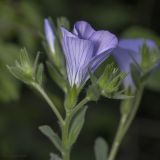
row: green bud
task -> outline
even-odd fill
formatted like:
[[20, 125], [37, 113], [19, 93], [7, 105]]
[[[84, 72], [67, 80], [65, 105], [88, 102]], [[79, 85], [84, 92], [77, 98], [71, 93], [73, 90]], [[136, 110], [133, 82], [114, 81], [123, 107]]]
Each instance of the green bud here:
[[10, 72], [18, 79], [24, 82], [25, 83], [30, 84], [30, 85], [34, 82], [39, 83], [40, 85], [42, 84], [43, 70], [43, 64], [38, 65], [39, 53], [37, 56], [34, 62], [35, 63], [33, 63], [28, 55], [27, 51], [25, 50], [27, 49], [23, 49], [20, 54], [20, 55], [19, 59], [15, 61], [15, 65], [13, 66], [7, 66]]
[[103, 73], [100, 77], [98, 81], [98, 83], [100, 87], [100, 88], [104, 88], [104, 86], [105, 86], [107, 81], [109, 81], [109, 78], [110, 80], [112, 74], [113, 74], [118, 70], [114, 68], [116, 67], [115, 66], [114, 63], [110, 63], [112, 64], [108, 64], [105, 69]]
[[62, 35], [61, 36], [61, 32], [60, 28], [63, 27], [67, 29], [68, 30], [70, 30], [70, 24], [69, 20], [65, 17], [61, 17], [57, 18], [57, 28], [60, 39]]
[[118, 68], [116, 68], [114, 64], [109, 64], [104, 71], [104, 72], [100, 78], [99, 77], [98, 84], [101, 90], [101, 93], [102, 95], [110, 98], [115, 96], [116, 93], [118, 93], [119, 89], [123, 79], [125, 78], [126, 74], [119, 71]]
[[140, 65], [144, 73], [148, 72], [148, 71], [152, 69], [150, 68], [153, 68], [158, 61], [160, 57], [159, 52], [157, 48], [151, 48], [153, 49], [147, 48], [149, 47], [145, 44], [144, 44], [141, 49], [141, 56], [142, 58], [141, 63]]
[[141, 49], [140, 51], [141, 55], [141, 61], [140, 65], [134, 66], [136, 65], [132, 65], [131, 68], [132, 77], [137, 88], [141, 85], [144, 85], [147, 81], [150, 76], [156, 68], [157, 65], [159, 61], [160, 56], [158, 48], [151, 48], [153, 49], [149, 48], [146, 44], [144, 44]]
[[101, 93], [100, 88], [99, 89], [98, 85], [90, 85], [87, 91], [87, 96], [89, 99], [94, 101], [98, 101], [99, 98]]
[[51, 49], [48, 43], [50, 43], [46, 40], [44, 40], [43, 44], [46, 51], [49, 59], [52, 64], [54, 64], [54, 65], [61, 73], [61, 74], [65, 75], [66, 74], [65, 71], [65, 63], [63, 51], [61, 45], [61, 32], [60, 27], [59, 25], [61, 24], [57, 24], [57, 26], [54, 24], [51, 18], [49, 18], [50, 27], [52, 28], [54, 40], [53, 39], [54, 47], [54, 51], [52, 50]]

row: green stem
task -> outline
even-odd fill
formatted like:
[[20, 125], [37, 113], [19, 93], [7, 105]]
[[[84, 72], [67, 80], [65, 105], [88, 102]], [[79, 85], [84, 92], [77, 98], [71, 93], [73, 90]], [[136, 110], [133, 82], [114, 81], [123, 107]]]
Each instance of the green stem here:
[[73, 117], [89, 100], [89, 98], [85, 98], [79, 103], [77, 103], [79, 104], [75, 106], [74, 109], [70, 110], [66, 110], [66, 117], [64, 123], [64, 125], [62, 127], [62, 138], [63, 152], [62, 154], [63, 160], [70, 160], [70, 157], [71, 147], [68, 141], [69, 131], [70, 124]]
[[143, 88], [140, 88], [136, 94], [136, 95], [133, 101], [133, 104], [131, 110], [132, 108], [131, 112], [128, 117], [127, 121], [125, 125], [124, 132], [124, 136], [130, 126], [136, 114], [140, 104], [141, 99], [143, 94], [143, 89], [145, 88], [141, 87]]
[[31, 85], [43, 96], [43, 97], [49, 105], [55, 114], [61, 125], [63, 125], [64, 121], [62, 117], [57, 109], [51, 100], [40, 85], [35, 83]]
[[62, 154], [62, 156], [63, 160], [70, 160], [70, 157], [71, 147], [68, 141], [69, 131], [70, 124], [73, 117], [89, 100], [89, 98], [84, 98], [78, 105], [73, 108], [75, 109], [70, 110], [66, 110], [66, 117], [64, 121], [61, 115], [51, 100], [43, 89], [39, 84], [35, 83], [32, 84], [32, 85], [43, 97], [49, 105], [55, 114], [61, 125], [62, 129], [62, 144], [63, 150], [61, 154]]
[[[123, 105], [132, 105], [130, 106], [126, 106], [130, 108], [129, 112], [127, 113], [122, 113], [122, 116], [120, 121], [119, 126], [117, 130], [116, 134], [111, 150], [111, 152], [110, 152], [108, 160], [115, 160], [116, 155], [118, 151], [120, 145], [123, 139], [131, 124], [136, 114], [139, 107], [140, 102], [142, 97], [143, 91], [143, 87], [139, 89], [136, 93], [135, 97], [133, 99], [123, 101], [122, 104]], [[124, 102], [126, 101], [126, 103]], [[123, 107], [122, 105], [121, 107]]]
[[70, 125], [72, 112], [67, 112], [66, 115], [65, 121], [63, 126], [62, 127], [62, 139], [63, 153], [62, 154], [63, 160], [70, 160], [70, 152], [71, 148], [69, 142], [68, 141], [69, 131], [69, 127]]
[[126, 121], [127, 116], [125, 115], [123, 115], [120, 121], [119, 126], [117, 130], [117, 132], [112, 146], [111, 151], [109, 155], [109, 156], [108, 160], [114, 160], [120, 145], [122, 140], [123, 135], [123, 131], [124, 125]]

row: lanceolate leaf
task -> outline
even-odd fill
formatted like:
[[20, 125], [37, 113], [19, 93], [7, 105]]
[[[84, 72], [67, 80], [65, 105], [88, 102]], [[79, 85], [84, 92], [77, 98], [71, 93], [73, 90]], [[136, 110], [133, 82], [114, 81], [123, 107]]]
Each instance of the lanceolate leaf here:
[[53, 65], [52, 67], [52, 64], [48, 62], [47, 63], [46, 62], [49, 73], [51, 77], [57, 84], [62, 90], [66, 91], [66, 82], [62, 76], [56, 69]]
[[131, 65], [131, 72], [132, 78], [136, 87], [139, 88], [139, 86], [141, 82], [140, 81], [141, 75], [141, 71], [139, 70], [138, 69], [136, 65], [132, 64]]
[[73, 122], [70, 129], [69, 136], [69, 141], [71, 147], [75, 142], [76, 141], [83, 126], [85, 120], [85, 116], [87, 108], [87, 106], [85, 107], [78, 113], [73, 121]]
[[37, 69], [36, 78], [36, 79], [39, 84], [42, 85], [43, 81], [43, 73], [44, 67], [42, 63], [40, 64], [39, 65]]
[[52, 128], [46, 125], [43, 126], [40, 126], [39, 129], [45, 136], [49, 138], [49, 139], [61, 153], [62, 150], [61, 141], [57, 134], [51, 129]]
[[103, 138], [100, 137], [96, 139], [94, 148], [96, 160], [107, 160], [108, 152], [108, 146], [106, 142]]

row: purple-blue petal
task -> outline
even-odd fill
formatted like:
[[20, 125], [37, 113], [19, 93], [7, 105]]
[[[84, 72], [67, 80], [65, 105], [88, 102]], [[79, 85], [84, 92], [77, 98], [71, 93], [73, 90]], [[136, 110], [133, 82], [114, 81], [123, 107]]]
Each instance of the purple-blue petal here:
[[113, 50], [111, 49], [98, 55], [93, 57], [90, 62], [89, 64], [89, 68], [92, 69], [90, 70], [94, 72], [110, 55], [110, 52]]
[[45, 19], [44, 22], [44, 30], [46, 39], [48, 43], [50, 49], [52, 53], [55, 53], [54, 43], [55, 37], [54, 32], [48, 19]]
[[73, 33], [79, 37], [79, 38], [84, 39], [89, 39], [90, 37], [95, 31], [91, 26], [90, 24], [84, 21], [79, 21], [77, 22], [76, 22], [74, 26]]
[[130, 65], [131, 63], [135, 63], [136, 60], [136, 63], [140, 63], [140, 55], [139, 53], [132, 50], [126, 49], [119, 47], [118, 47], [113, 51], [112, 55], [117, 63], [121, 71], [125, 72], [126, 74], [127, 72], [127, 75], [125, 79], [124, 80], [124, 86], [127, 88], [131, 86], [134, 87], [134, 84], [131, 77], [130, 69]]
[[93, 33], [89, 39], [90, 40], [94, 42], [95, 44], [95, 56], [100, 54], [104, 52], [109, 52], [107, 51], [115, 48], [116, 48], [117, 44], [118, 44], [118, 40], [116, 36], [110, 32], [108, 31], [97, 31]]
[[76, 38], [77, 36], [70, 32], [66, 29], [63, 27], [61, 27], [62, 36], [65, 37], [69, 37]]
[[93, 55], [94, 49], [94, 45], [91, 41], [85, 40], [80, 39], [71, 37], [64, 36], [63, 39], [62, 43], [65, 56], [66, 60], [67, 70], [68, 79], [71, 86], [75, 85], [79, 86], [85, 82], [88, 78], [88, 73], [87, 75], [88, 69], [87, 71], [86, 67], [90, 61], [90, 60]]
[[130, 87], [135, 88], [134, 83], [131, 76], [130, 69], [130, 65], [131, 63], [135, 63], [140, 64], [141, 62], [141, 57], [140, 50], [143, 46], [145, 43], [149, 49], [152, 49], [157, 47], [155, 43], [151, 40], [141, 39], [121, 39], [119, 42], [118, 47], [113, 51], [112, 55], [117, 63], [120, 69], [125, 72], [129, 74], [127, 76], [124, 80], [124, 85], [126, 88]]
[[110, 54], [109, 54], [117, 45], [118, 41], [115, 35], [107, 31], [95, 31], [91, 26], [91, 25], [84, 21], [78, 21], [74, 26], [73, 33], [70, 32], [63, 28], [61, 29], [63, 37], [62, 40], [62, 44], [65, 56], [66, 62], [68, 79], [71, 86], [75, 85], [79, 86], [85, 83], [86, 81], [89, 77], [89, 68], [94, 72], [99, 66]]
[[118, 46], [123, 48], [126, 49], [133, 50], [135, 52], [139, 53], [141, 48], [145, 43], [149, 49], [155, 48], [157, 47], [154, 41], [146, 39], [121, 39], [119, 42]]

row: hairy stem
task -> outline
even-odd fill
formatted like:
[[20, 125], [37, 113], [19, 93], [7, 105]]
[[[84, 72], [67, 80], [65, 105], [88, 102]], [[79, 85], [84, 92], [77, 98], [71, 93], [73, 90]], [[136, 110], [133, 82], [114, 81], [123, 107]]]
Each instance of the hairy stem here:
[[90, 100], [87, 98], [85, 98], [72, 109], [70, 110], [66, 110], [66, 117], [64, 121], [64, 125], [62, 127], [62, 138], [63, 152], [62, 154], [63, 160], [70, 160], [70, 156], [71, 148], [72, 147], [69, 143], [68, 139], [69, 133], [69, 128], [72, 120], [75, 114]]
[[61, 125], [63, 125], [64, 121], [61, 115], [58, 110], [53, 103], [46, 93], [43, 89], [39, 84], [34, 83], [34, 84], [31, 85], [43, 96], [43, 97], [49, 105], [55, 114]]
[[64, 124], [62, 127], [62, 139], [63, 153], [62, 154], [63, 160], [70, 160], [70, 146], [68, 141], [69, 129], [71, 118], [71, 113], [67, 113], [66, 116]]

